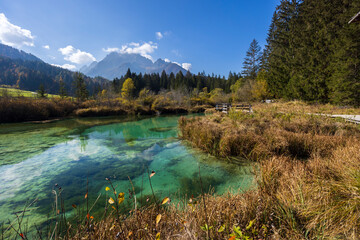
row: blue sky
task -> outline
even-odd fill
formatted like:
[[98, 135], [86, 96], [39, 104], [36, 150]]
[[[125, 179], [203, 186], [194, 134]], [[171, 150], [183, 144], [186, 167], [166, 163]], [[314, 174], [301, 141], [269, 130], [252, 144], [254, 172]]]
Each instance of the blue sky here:
[[94, 60], [101, 61], [111, 50], [120, 52], [133, 53], [138, 53], [154, 60], [161, 58], [176, 62], [185, 67], [191, 67], [191, 71], [195, 73], [203, 71], [227, 76], [230, 71], [237, 72], [241, 71], [243, 59], [252, 39], [257, 39], [261, 46], [265, 46], [267, 33], [275, 7], [279, 4], [280, 0], [258, 0], [254, 1], [236, 0], [184, 0], [180, 1], [172, 0], [105, 0], [101, 1], [89, 0], [62, 0], [58, 1], [46, 0], [0, 0], [0, 41], [31, 53], [49, 63], [64, 66], [71, 69], [79, 69], [82, 65], [87, 64]]

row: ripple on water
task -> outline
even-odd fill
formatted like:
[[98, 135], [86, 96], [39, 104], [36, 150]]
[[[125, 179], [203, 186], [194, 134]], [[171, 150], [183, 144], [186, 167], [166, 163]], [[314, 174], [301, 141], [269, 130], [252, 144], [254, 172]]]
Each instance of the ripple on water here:
[[[135, 187], [140, 202], [152, 195], [148, 180], [148, 172], [153, 170], [157, 173], [151, 179], [156, 196], [160, 199], [168, 195], [173, 199], [187, 195], [196, 195], [201, 192], [198, 174], [200, 165], [203, 184], [205, 191], [213, 189], [220, 194], [225, 192], [230, 188], [235, 190], [249, 188], [253, 184], [250, 164], [225, 163], [191, 148], [177, 139], [177, 126], [178, 116], [149, 118], [137, 121], [114, 123], [103, 126], [98, 119], [95, 127], [87, 127], [89, 122], [84, 121], [87, 125], [63, 123], [41, 125], [40, 129], [28, 130], [2, 133], [0, 128], [0, 165], [0, 223], [14, 218], [13, 212], [22, 210], [25, 204], [34, 199], [38, 199], [27, 216], [29, 223], [42, 223], [46, 221], [47, 215], [52, 213], [52, 205], [54, 198], [52, 191], [56, 183], [62, 187], [62, 196], [65, 201], [65, 209], [72, 209], [71, 204], [84, 205], [84, 196], [86, 192], [86, 181], [89, 180], [89, 200], [93, 202], [99, 193], [103, 195], [93, 209], [94, 215], [103, 213], [106, 194], [105, 187], [109, 185], [104, 179], [110, 176], [118, 192], [125, 192], [128, 198], [128, 189], [132, 189], [127, 178], [130, 177]], [[124, 204], [131, 207], [131, 200], [127, 199]], [[10, 144], [12, 140], [14, 147]]]

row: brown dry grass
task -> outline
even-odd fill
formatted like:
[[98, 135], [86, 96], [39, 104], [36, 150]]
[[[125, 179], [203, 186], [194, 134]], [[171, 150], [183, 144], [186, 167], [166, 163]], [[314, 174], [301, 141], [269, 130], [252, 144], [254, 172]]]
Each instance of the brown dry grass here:
[[168, 114], [190, 113], [191, 112], [195, 113], [204, 112], [208, 106], [183, 106], [165, 102], [161, 106], [153, 107], [146, 106], [137, 100], [128, 100], [120, 98], [89, 100], [82, 102], [75, 101], [69, 98], [63, 99], [58, 98], [46, 99], [40, 99], [20, 97], [0, 97], [0, 123], [4, 123], [32, 121], [46, 120], [71, 116], [82, 117], [96, 117], [107, 116], [130, 115], [138, 114], [143, 115]]
[[279, 112], [287, 112], [306, 113], [332, 114], [337, 114], [356, 115], [360, 115], [360, 109], [347, 106], [337, 106], [329, 104], [310, 104], [300, 101], [290, 101], [284, 102], [281, 101], [269, 104], [258, 103], [254, 103], [253, 106], [254, 109], [259, 109], [270, 108], [275, 110]]
[[54, 99], [40, 99], [18, 98], [0, 98], [0, 123], [9, 122], [35, 121], [63, 117], [70, 115], [74, 110], [78, 108], [78, 104], [70, 100]]
[[[345, 145], [338, 148], [326, 157], [313, 156], [305, 162], [287, 157], [275, 156], [260, 162], [257, 178], [258, 189], [248, 191], [242, 194], [227, 194], [219, 196], [205, 194], [203, 198], [186, 199], [182, 208], [175, 204], [163, 205], [159, 207], [153, 205], [136, 211], [132, 211], [130, 215], [119, 217], [123, 220], [120, 225], [113, 216], [97, 222], [93, 221], [89, 229], [87, 224], [80, 224], [70, 239], [156, 239], [156, 235], [160, 234], [161, 239], [228, 239], [235, 235], [237, 239], [358, 239], [360, 232], [360, 186], [359, 181], [360, 157], [360, 143], [358, 139], [348, 139]], [[161, 213], [161, 221], [156, 225], [156, 217]], [[205, 227], [208, 222], [209, 233]], [[203, 203], [204, 199], [206, 204], [206, 212]]]
[[254, 108], [254, 114], [238, 112], [232, 112], [228, 115], [220, 114], [214, 114], [210, 116], [189, 119], [184, 117], [179, 120], [179, 126], [181, 130], [181, 136], [195, 146], [214, 155], [223, 157], [234, 156], [247, 158], [256, 161], [274, 156], [287, 156], [293, 158], [306, 160], [314, 156], [326, 156], [336, 147], [344, 146], [346, 139], [350, 136], [360, 136], [360, 128], [354, 125], [348, 124], [344, 121], [333, 119], [323, 116], [304, 114], [305, 110], [293, 109], [295, 111], [279, 112], [273, 108], [267, 108], [267, 104]]

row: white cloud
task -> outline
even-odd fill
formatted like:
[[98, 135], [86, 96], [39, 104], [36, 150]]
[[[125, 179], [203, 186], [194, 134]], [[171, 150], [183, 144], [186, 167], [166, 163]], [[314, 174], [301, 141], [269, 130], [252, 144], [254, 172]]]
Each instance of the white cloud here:
[[57, 67], [64, 68], [70, 70], [75, 70], [76, 68], [76, 66], [75, 65], [67, 64], [60, 65], [54, 64], [50, 64]]
[[176, 64], [181, 67], [185, 69], [186, 70], [190, 71], [192, 66], [192, 64], [190, 63], [182, 63], [182, 64], [177, 62], [173, 62], [170, 60], [166, 58], [163, 60], [168, 63], [171, 63], [169, 62]]
[[140, 55], [149, 59], [153, 61], [153, 59], [150, 53], [153, 53], [156, 48], [157, 50], [157, 45], [154, 43], [150, 41], [151, 42], [144, 43], [142, 44], [133, 42], [126, 44], [121, 47], [121, 49], [117, 48], [110, 48], [104, 49], [103, 47], [103, 51], [108, 52], [118, 52], [124, 54], [124, 53], [131, 54], [140, 54]]
[[69, 45], [64, 48], [59, 48], [58, 50], [65, 56], [64, 59], [73, 63], [78, 64], [84, 64], [96, 61], [95, 57], [91, 54], [86, 52], [80, 51], [79, 49], [75, 49], [73, 46]]
[[0, 13], [0, 39], [1, 43], [11, 46], [16, 47], [20, 47], [24, 45], [27, 46], [34, 46], [34, 41], [33, 43], [34, 37], [32, 35], [30, 30], [24, 29], [9, 22], [5, 15], [6, 14]]
[[105, 52], [111, 53], [112, 52], [120, 52], [120, 49], [118, 48], [110, 48], [108, 47], [107, 49], [103, 48], [102, 50]]
[[76, 68], [76, 66], [71, 64], [64, 64], [60, 67], [65, 68], [71, 70], [75, 70]]
[[[129, 46], [139, 47], [140, 45], [140, 43], [131, 42], [130, 44], [129, 42]], [[151, 41], [148, 43], [153, 44]]]
[[151, 42], [147, 42], [149, 43], [143, 43], [142, 45], [138, 43], [132, 43], [125, 45], [123, 45], [120, 51], [120, 53], [136, 54], [140, 54], [140, 55], [145, 57], [151, 60], [153, 60], [153, 58], [149, 54], [154, 52], [155, 49], [157, 49], [157, 45]]
[[163, 38], [163, 34], [160, 32], [158, 32], [154, 33], [156, 34], [156, 38], [159, 40], [161, 40]]
[[181, 67], [182, 65], [182, 69], [183, 68], [186, 70], [190, 71], [192, 66], [192, 64], [190, 63], [182, 63]]
[[43, 48], [49, 50], [50, 48], [50, 46], [48, 45], [44, 45]]

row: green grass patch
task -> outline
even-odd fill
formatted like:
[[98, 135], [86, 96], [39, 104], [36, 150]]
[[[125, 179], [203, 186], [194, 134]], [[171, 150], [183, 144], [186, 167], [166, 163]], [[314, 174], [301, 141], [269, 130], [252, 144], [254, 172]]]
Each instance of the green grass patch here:
[[[15, 88], [8, 88], [0, 87], [0, 97], [6, 97], [4, 96], [15, 97], [20, 97], [33, 98], [37, 98], [38, 96], [37, 92], [33, 92], [24, 90], [22, 90]], [[58, 95], [50, 94], [46, 94], [46, 97], [49, 98], [60, 98], [60, 96]]]

